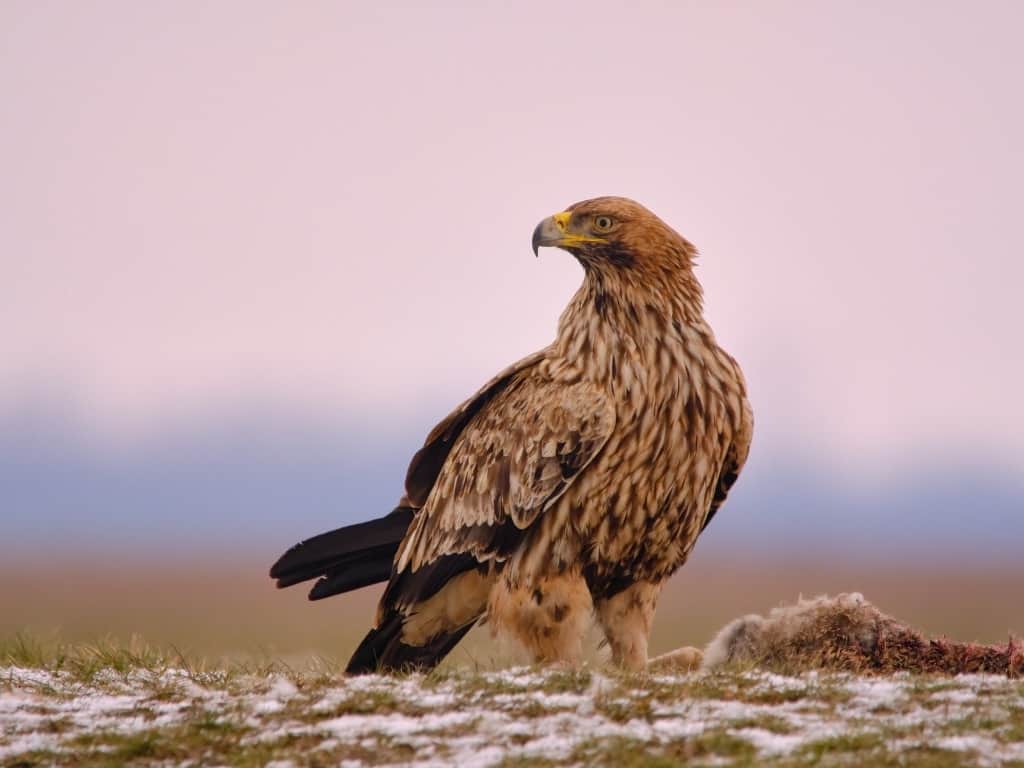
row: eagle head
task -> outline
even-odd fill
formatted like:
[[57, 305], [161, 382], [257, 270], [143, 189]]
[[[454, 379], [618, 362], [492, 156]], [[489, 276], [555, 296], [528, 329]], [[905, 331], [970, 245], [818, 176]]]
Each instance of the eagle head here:
[[620, 197], [600, 197], [576, 203], [565, 210], [541, 221], [533, 232], [532, 245], [535, 255], [542, 246], [560, 247], [572, 253], [588, 271], [594, 269], [604, 272], [626, 269], [661, 272], [691, 269], [696, 250], [689, 242], [650, 211], [635, 201]]

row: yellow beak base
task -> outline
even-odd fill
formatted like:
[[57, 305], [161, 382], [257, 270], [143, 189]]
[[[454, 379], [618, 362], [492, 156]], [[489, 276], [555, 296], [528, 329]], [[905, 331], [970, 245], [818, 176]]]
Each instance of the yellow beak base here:
[[593, 236], [570, 232], [569, 227], [572, 215], [570, 211], [563, 211], [543, 220], [534, 230], [532, 241], [533, 250], [536, 256], [540, 247], [552, 246], [572, 249], [587, 243], [606, 243], [605, 239]]

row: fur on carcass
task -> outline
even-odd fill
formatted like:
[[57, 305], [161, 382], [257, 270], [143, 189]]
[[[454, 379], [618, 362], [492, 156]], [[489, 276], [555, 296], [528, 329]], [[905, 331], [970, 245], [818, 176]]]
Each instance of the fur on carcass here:
[[992, 645], [958, 642], [941, 637], [931, 638], [882, 612], [858, 593], [845, 593], [834, 597], [822, 596], [775, 608], [765, 616], [753, 614], [735, 620], [724, 626], [702, 652], [693, 648], [683, 648], [653, 659], [649, 665], [652, 670], [699, 668], [702, 672], [725, 668], [758, 668], [785, 674], [793, 674], [812, 669], [843, 671], [861, 674], [888, 674], [898, 672], [945, 674], [991, 673], [1019, 677], [1024, 673], [1024, 644], [1011, 638], [1004, 644]]

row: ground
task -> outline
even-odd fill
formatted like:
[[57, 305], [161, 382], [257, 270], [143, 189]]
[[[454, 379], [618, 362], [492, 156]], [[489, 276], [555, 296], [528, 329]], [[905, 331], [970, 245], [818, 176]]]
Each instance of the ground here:
[[345, 678], [328, 662], [299, 671], [275, 663], [201, 667], [183, 657], [146, 650], [90, 646], [43, 655], [29, 644], [13, 643], [0, 656], [0, 766], [196, 765], [347, 766], [374, 765], [544, 766], [817, 765], [1024, 766], [1024, 682], [995, 676], [927, 677], [863, 677], [813, 673], [788, 678], [752, 670], [709, 674], [619, 676], [601, 668], [575, 671], [521, 668], [488, 672], [455, 669], [423, 676]]

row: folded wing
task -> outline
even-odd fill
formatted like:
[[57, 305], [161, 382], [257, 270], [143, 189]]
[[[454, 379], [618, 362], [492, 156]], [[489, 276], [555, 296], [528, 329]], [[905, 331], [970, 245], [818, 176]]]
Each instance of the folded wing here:
[[406, 493], [397, 507], [386, 516], [329, 531], [294, 545], [271, 568], [270, 575], [282, 589], [314, 578], [319, 579], [309, 594], [312, 601], [388, 580], [393, 571], [393, 560], [410, 524], [429, 494], [453, 446], [466, 427], [495, 397], [543, 358], [542, 351], [522, 359], [500, 373], [458, 407], [433, 429], [410, 463], [406, 481]]
[[[615, 426], [614, 407], [599, 389], [582, 380], [570, 383], [549, 379], [534, 369], [515, 377], [475, 414], [453, 445], [398, 550], [393, 574], [381, 602], [377, 627], [369, 633], [349, 664], [350, 673], [436, 664], [479, 617], [486, 603], [489, 564], [510, 557], [522, 543], [527, 532], [603, 448]], [[448, 599], [449, 592], [459, 599]]]

